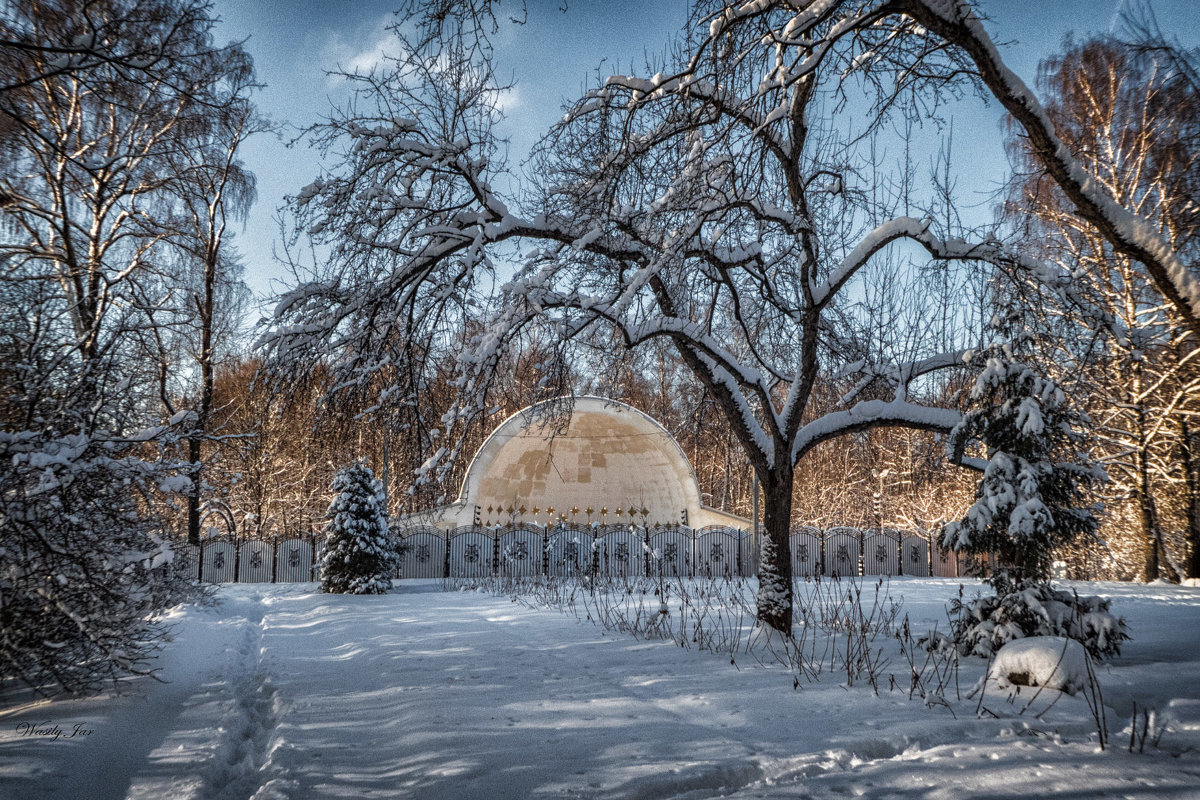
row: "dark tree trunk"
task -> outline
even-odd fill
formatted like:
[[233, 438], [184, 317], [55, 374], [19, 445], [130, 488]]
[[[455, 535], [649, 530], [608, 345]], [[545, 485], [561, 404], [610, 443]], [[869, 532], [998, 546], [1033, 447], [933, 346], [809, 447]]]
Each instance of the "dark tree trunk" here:
[[1186, 499], [1186, 537], [1189, 555], [1185, 564], [1186, 578], [1200, 578], [1200, 434], [1191, 430], [1185, 417], [1180, 423], [1180, 436], [1181, 462], [1184, 468]]
[[191, 476], [193, 483], [188, 499], [188, 543], [200, 545], [202, 462], [202, 443], [208, 433], [212, 412], [214, 385], [213, 354], [213, 328], [219, 240], [210, 240], [205, 257], [204, 290], [203, 298], [196, 298], [197, 309], [201, 325], [201, 338], [199, 354], [199, 363], [201, 370], [200, 400], [194, 427], [188, 442], [188, 457], [193, 466]]
[[760, 551], [759, 586], [757, 601], [757, 617], [760, 622], [790, 637], [792, 632], [793, 606], [792, 564], [789, 538], [792, 505], [793, 471], [790, 466], [785, 469], [777, 468], [762, 480], [763, 502], [763, 526]]
[[1137, 477], [1136, 500], [1138, 504], [1141, 533], [1143, 560], [1142, 581], [1149, 582], [1156, 580], [1160, 573], [1160, 559], [1161, 535], [1157, 510], [1151, 491], [1148, 466], [1145, 451], [1139, 450], [1135, 457], [1137, 469]]

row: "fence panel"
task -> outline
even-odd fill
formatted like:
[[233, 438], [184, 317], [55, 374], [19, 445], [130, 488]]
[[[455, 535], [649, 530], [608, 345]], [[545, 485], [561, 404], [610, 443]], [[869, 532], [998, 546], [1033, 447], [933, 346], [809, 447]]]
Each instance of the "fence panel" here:
[[235, 577], [236, 548], [234, 544], [227, 540], [209, 541], [203, 545], [201, 575], [202, 580], [214, 583], [232, 582]]
[[198, 545], [188, 544], [174, 545], [176, 568], [181, 571], [190, 578], [196, 578], [199, 573], [201, 549]]
[[864, 532], [863, 553], [863, 575], [894, 575], [899, 573], [898, 533], [890, 530]]
[[732, 577], [738, 574], [738, 553], [739, 537], [735, 529], [723, 528], [712, 529], [706, 528], [699, 532], [696, 538], [696, 558], [697, 574], [706, 577]]
[[831, 576], [857, 576], [859, 572], [860, 540], [859, 533], [856, 529], [842, 527], [830, 529], [826, 534], [824, 544], [824, 562], [825, 574]]
[[446, 539], [442, 533], [431, 530], [417, 530], [404, 537], [398, 545], [399, 561], [398, 571], [401, 578], [444, 578], [446, 551]]
[[822, 575], [821, 544], [820, 529], [805, 526], [794, 530], [790, 537], [793, 567], [793, 575], [798, 578], [807, 578]]
[[933, 561], [933, 575], [937, 577], [958, 577], [959, 573], [957, 557], [954, 552], [938, 546], [935, 550]]
[[906, 534], [900, 538], [900, 575], [909, 575], [920, 578], [929, 578], [929, 540], [918, 534]]
[[259, 540], [249, 540], [242, 543], [240, 547], [237, 581], [247, 583], [272, 582], [272, 573], [274, 557], [274, 548], [270, 542]]
[[677, 529], [665, 529], [652, 532], [649, 538], [649, 544], [652, 552], [650, 565], [651, 575], [669, 577], [685, 577], [691, 575], [693, 566], [692, 539], [689, 534]]
[[595, 540], [600, 574], [612, 577], [638, 576], [644, 574], [645, 566], [642, 532], [625, 529], [608, 530]]
[[313, 552], [311, 543], [303, 539], [293, 538], [279, 543], [276, 554], [276, 572], [275, 581], [280, 582], [303, 582], [312, 580]]
[[914, 534], [905, 534], [901, 541], [901, 568], [904, 575], [923, 577], [929, 576], [929, 543], [924, 537]]
[[587, 571], [591, 565], [592, 550], [591, 546], [592, 538], [587, 532], [573, 527], [555, 528], [548, 536], [544, 546], [546, 555], [548, 575], [559, 577], [571, 577]]
[[542, 574], [542, 561], [544, 545], [544, 538], [541, 531], [528, 528], [520, 528], [501, 534], [499, 542], [499, 569], [501, 574], [513, 577], [529, 577]]
[[494, 558], [493, 548], [495, 540], [491, 534], [472, 529], [460, 529], [450, 536], [449, 549], [449, 576], [456, 578], [480, 577], [493, 574]]

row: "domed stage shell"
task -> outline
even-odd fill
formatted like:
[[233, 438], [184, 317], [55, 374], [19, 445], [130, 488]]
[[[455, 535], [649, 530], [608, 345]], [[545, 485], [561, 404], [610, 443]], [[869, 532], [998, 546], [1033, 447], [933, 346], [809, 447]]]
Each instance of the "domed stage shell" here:
[[411, 519], [446, 528], [477, 524], [490, 525], [517, 522], [545, 523], [563, 518], [578, 523], [684, 524], [696, 528], [714, 525], [747, 529], [749, 520], [702, 505], [696, 476], [684, 452], [666, 429], [648, 415], [624, 403], [603, 398], [587, 396], [575, 398], [566, 429], [547, 422], [540, 406], [529, 406], [501, 423], [481, 446], [468, 469], [456, 502]]

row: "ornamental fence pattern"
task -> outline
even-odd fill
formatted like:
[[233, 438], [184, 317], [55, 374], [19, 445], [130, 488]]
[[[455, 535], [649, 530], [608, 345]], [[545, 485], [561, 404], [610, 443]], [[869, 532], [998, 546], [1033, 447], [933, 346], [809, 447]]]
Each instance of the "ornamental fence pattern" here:
[[176, 546], [176, 557], [181, 569], [203, 581], [215, 583], [232, 582], [258, 583], [315, 581], [319, 578], [318, 560], [320, 551], [320, 542], [315, 536], [301, 538], [245, 539], [223, 537], [206, 540], [200, 546], [187, 544]]
[[[597, 575], [608, 577], [748, 577], [757, 574], [759, 548], [751, 531], [724, 527], [689, 528], [684, 526], [648, 527], [624, 525], [593, 526], [520, 524], [513, 526], [470, 526], [447, 530], [424, 527], [395, 527], [392, 531], [399, 558], [395, 578], [468, 578], [501, 575], [511, 577]], [[791, 530], [793, 573], [797, 578], [867, 576], [959, 577], [978, 573], [976, 560], [939, 547], [933, 535], [892, 529], [820, 528], [805, 526]], [[320, 580], [321, 538], [314, 536], [267, 540], [220, 538], [178, 548], [184, 570], [205, 582], [299, 582]]]

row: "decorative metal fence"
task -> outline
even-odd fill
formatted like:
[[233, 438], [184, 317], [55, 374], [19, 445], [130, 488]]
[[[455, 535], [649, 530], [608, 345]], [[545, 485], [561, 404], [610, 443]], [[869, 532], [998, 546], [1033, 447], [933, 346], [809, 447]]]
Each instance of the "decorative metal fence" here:
[[[503, 575], [517, 577], [595, 574], [606, 576], [724, 577], [753, 576], [758, 569], [758, 543], [750, 531], [724, 527], [690, 528], [683, 526], [649, 527], [624, 525], [590, 526], [525, 524], [514, 526], [468, 526], [447, 531], [423, 526], [392, 529], [399, 556], [396, 578], [464, 578]], [[970, 574], [972, 562], [966, 557], [941, 548], [930, 534], [889, 529], [819, 528], [806, 526], [794, 528], [790, 537], [793, 573], [798, 578], [896, 575], [954, 577]], [[207, 582], [290, 582], [319, 580], [320, 540], [315, 537], [265, 540], [212, 539], [198, 546], [182, 546], [180, 555], [190, 573]]]
[[281, 582], [301, 582], [317, 580], [320, 543], [316, 538], [244, 539], [222, 537], [208, 540], [199, 545], [176, 545], [177, 556], [182, 568], [202, 581], [215, 583], [226, 582], [264, 583]]

